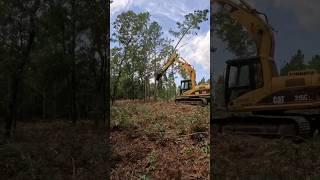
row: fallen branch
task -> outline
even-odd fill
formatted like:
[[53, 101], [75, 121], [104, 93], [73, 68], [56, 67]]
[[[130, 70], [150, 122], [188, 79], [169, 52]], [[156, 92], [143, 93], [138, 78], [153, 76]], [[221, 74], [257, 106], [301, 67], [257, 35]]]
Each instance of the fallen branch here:
[[195, 132], [197, 133], [193, 133], [184, 135], [177, 136], [173, 138], [180, 138], [194, 135], [199, 134], [204, 134], [208, 135], [208, 132]]

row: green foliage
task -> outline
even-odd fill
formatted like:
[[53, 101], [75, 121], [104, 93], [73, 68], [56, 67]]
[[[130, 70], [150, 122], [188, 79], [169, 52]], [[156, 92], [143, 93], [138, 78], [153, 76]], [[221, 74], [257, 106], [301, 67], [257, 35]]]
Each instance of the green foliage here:
[[151, 151], [147, 156], [147, 160], [148, 162], [149, 163], [153, 165], [155, 164], [153, 163], [156, 163], [158, 156], [156, 152], [155, 151]]
[[177, 67], [178, 71], [182, 78], [186, 80], [186, 79], [190, 79], [189, 75], [187, 73], [183, 67], [181, 67], [183, 66], [179, 64]]
[[199, 84], [206, 83], [206, 81], [204, 77], [197, 83]]
[[205, 118], [209, 118], [202, 116], [209, 113], [209, 107], [204, 107], [206, 108], [200, 107], [199, 109], [198, 107], [197, 113], [193, 114], [193, 116], [189, 117], [188, 120], [190, 124], [190, 129], [191, 133], [204, 132], [208, 129], [208, 125], [205, 120]]
[[316, 55], [312, 57], [311, 61], [308, 62], [308, 65], [309, 69], [314, 69], [318, 71], [319, 73], [320, 71], [320, 55]]
[[200, 148], [202, 152], [206, 154], [210, 154], [210, 145], [208, 141], [205, 141], [201, 143], [201, 148]]
[[191, 156], [194, 152], [195, 149], [193, 147], [189, 147], [185, 149], [185, 151], [186, 155]]
[[169, 45], [170, 40], [162, 38], [163, 34], [161, 26], [155, 21], [150, 21], [150, 15], [148, 12], [136, 13], [132, 11], [128, 11], [120, 14], [113, 24], [115, 31], [116, 32], [112, 35], [114, 42], [118, 45], [112, 48], [111, 53], [112, 60], [111, 61], [112, 70], [111, 71], [113, 99], [118, 99], [122, 98], [127, 99], [145, 99], [155, 94], [155, 87], [151, 88], [150, 80], [158, 69], [160, 69], [160, 61], [168, 55], [169, 49], [173, 48]]
[[159, 133], [161, 138], [163, 138], [165, 134], [166, 130], [164, 126], [160, 124], [156, 124], [156, 127], [155, 127]]
[[237, 57], [244, 57], [253, 56], [257, 53], [256, 51], [256, 47], [255, 42], [251, 39], [250, 38], [248, 32], [242, 26], [242, 25], [237, 22], [227, 14], [223, 13], [224, 12], [216, 11], [218, 12], [214, 12], [213, 19], [211, 20], [214, 25], [213, 32], [214, 30], [214, 35], [215, 37], [220, 39], [227, 44], [227, 49], [231, 52]]
[[173, 36], [178, 37], [182, 37], [185, 35], [192, 34], [197, 35], [196, 30], [199, 30], [200, 28], [199, 24], [203, 22], [208, 20], [207, 15], [209, 11], [207, 9], [203, 10], [196, 10], [192, 13], [187, 14], [184, 19], [183, 22], [176, 22], [178, 30], [176, 31], [170, 29], [169, 33], [170, 32]]
[[[1, 86], [0, 102], [5, 102], [7, 108], [9, 103], [13, 103], [17, 104], [16, 110], [20, 112], [20, 117], [69, 118], [73, 112], [77, 112], [77, 116], [81, 118], [87, 118], [90, 112], [98, 109], [99, 99], [101, 88], [103, 84], [103, 68], [108, 69], [110, 68], [104, 65], [106, 57], [105, 50], [108, 48], [104, 40], [107, 35], [105, 24], [100, 22], [104, 22], [107, 17], [106, 8], [102, 7], [100, 2], [84, 0], [78, 1], [42, 1], [32, 0], [19, 3], [15, 1], [8, 1], [0, 4], [1, 13], [0, 18], [0, 57], [1, 61], [0, 66], [0, 74], [1, 82], [5, 82]], [[15, 93], [18, 98], [14, 100]], [[18, 88], [13, 85], [18, 83]], [[72, 106], [77, 109], [72, 111]], [[71, 97], [75, 94], [75, 98]]]
[[158, 157], [158, 155], [154, 150], [150, 152], [147, 156], [147, 160], [150, 165], [150, 170], [154, 170], [155, 168], [155, 162], [156, 164]]
[[120, 108], [112, 107], [111, 112], [111, 116], [113, 120], [112, 122], [114, 127], [115, 126], [121, 128], [128, 128], [133, 127], [133, 123], [130, 118], [130, 114], [126, 108]]
[[296, 54], [293, 55], [290, 60], [289, 63], [288, 63], [281, 69], [280, 74], [283, 75], [287, 75], [289, 71], [293, 71], [306, 69], [307, 66], [304, 63], [304, 55], [300, 49], [298, 49], [296, 53]]
[[139, 180], [149, 180], [148, 176], [145, 174], [141, 174], [143, 175], [139, 175]]
[[157, 139], [155, 138], [162, 140], [164, 138], [166, 131], [166, 129], [164, 125], [158, 122], [149, 127], [144, 130], [147, 135], [152, 139]]

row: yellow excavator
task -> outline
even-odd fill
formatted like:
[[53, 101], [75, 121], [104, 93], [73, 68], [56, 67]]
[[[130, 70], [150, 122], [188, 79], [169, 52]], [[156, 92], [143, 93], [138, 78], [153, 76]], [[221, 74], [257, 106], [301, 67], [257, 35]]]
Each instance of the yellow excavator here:
[[208, 83], [201, 83], [197, 85], [196, 80], [196, 72], [193, 66], [189, 64], [186, 60], [182, 58], [174, 51], [165, 63], [161, 69], [156, 75], [156, 80], [159, 81], [160, 79], [170, 66], [176, 63], [180, 64], [184, 70], [188, 73], [190, 79], [181, 81], [180, 91], [180, 95], [176, 97], [175, 102], [178, 103], [189, 104], [206, 106], [210, 101], [210, 87]]
[[[215, 116], [211, 120], [214, 133], [223, 133], [258, 135], [295, 136], [303, 137], [312, 135], [315, 130], [319, 129], [320, 121], [319, 109], [320, 105], [320, 75], [313, 70], [299, 71], [294, 71], [290, 72], [285, 76], [280, 76], [277, 70], [274, 59], [274, 36], [272, 28], [268, 23], [268, 20], [265, 14], [259, 12], [249, 4], [243, 0], [234, 1], [228, 0], [212, 0], [222, 13], [226, 13], [245, 28], [256, 45], [257, 56], [230, 60], [226, 61], [224, 94], [226, 114], [219, 116]], [[213, 59], [215, 62], [219, 59]]]

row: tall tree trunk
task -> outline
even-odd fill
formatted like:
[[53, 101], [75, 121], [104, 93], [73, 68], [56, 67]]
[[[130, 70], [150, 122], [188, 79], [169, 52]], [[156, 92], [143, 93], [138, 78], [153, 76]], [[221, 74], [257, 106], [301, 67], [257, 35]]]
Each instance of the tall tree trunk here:
[[46, 93], [44, 89], [42, 92], [42, 119], [45, 119], [46, 117]]
[[116, 99], [117, 91], [118, 87], [119, 79], [121, 75], [121, 70], [120, 72], [116, 78], [115, 82], [114, 83], [113, 90], [113, 94], [111, 98], [112, 102], [111, 101], [112, 105], [113, 105]]
[[76, 19], [74, 18], [76, 18], [75, 11], [76, 13], [75, 6], [75, 0], [72, 0], [72, 22], [72, 36], [71, 55], [72, 59], [71, 76], [71, 104], [72, 122], [75, 123], [76, 123], [77, 119], [77, 111], [76, 92], [76, 67], [75, 60], [76, 60], [75, 56], [75, 52], [76, 30], [75, 24]]
[[98, 55], [99, 54], [101, 62], [100, 73], [100, 77], [97, 85], [97, 89], [96, 110], [99, 115], [102, 115], [97, 118], [96, 119], [96, 125], [100, 124], [99, 123], [98, 119], [102, 119], [102, 120], [105, 124], [106, 118], [106, 111], [107, 101], [109, 101], [109, 98], [108, 100], [106, 99], [107, 95], [106, 93], [107, 89], [107, 73], [108, 73], [106, 68], [107, 64], [107, 48], [101, 43], [106, 43], [104, 39], [103, 41], [98, 41], [97, 44], [99, 51]]
[[132, 75], [131, 80], [132, 78], [131, 82], [132, 82], [131, 87], [131, 91], [132, 95], [131, 93], [131, 99], [134, 100], [135, 98], [135, 87], [134, 83], [135, 85], [134, 78], [134, 72], [132, 72]]
[[8, 111], [8, 115], [6, 119], [5, 129], [5, 133], [6, 137], [10, 137], [11, 136], [11, 132], [13, 124], [16, 120], [17, 106], [17, 98], [18, 90], [19, 78], [18, 78], [16, 73], [14, 73], [13, 78], [12, 76], [10, 83], [10, 90], [9, 94], [10, 94]]
[[[109, 106], [109, 95], [108, 97], [107, 92], [109, 92], [109, 85], [106, 84], [109, 84], [109, 80], [107, 80], [109, 71], [109, 67], [107, 63], [108, 59], [107, 58], [109, 50], [109, 48], [105, 47], [104, 46], [104, 51], [103, 62], [104, 66], [103, 67], [103, 78], [102, 85], [103, 83], [102, 90], [102, 119], [104, 124], [106, 123], [107, 113], [108, 113], [107, 109]], [[106, 36], [106, 38], [105, 41], [108, 41]], [[108, 44], [107, 43], [107, 42], [104, 43]]]
[[157, 82], [155, 78], [154, 87], [154, 100], [157, 101], [157, 90], [158, 92], [157, 87]]
[[[118, 71], [118, 75], [115, 80], [113, 86], [113, 95], [111, 97], [112, 104], [113, 106], [115, 99], [116, 101], [117, 92], [119, 81], [122, 74], [122, 70], [120, 67], [119, 73]], [[126, 56], [127, 52], [125, 52], [124, 56], [119, 65], [121, 67], [125, 60], [127, 55]], [[110, 74], [110, 69], [109, 72]]]
[[76, 123], [77, 119], [77, 114], [76, 109], [77, 111], [76, 104], [76, 90], [75, 85], [76, 87], [75, 80], [75, 71], [73, 66], [72, 70], [71, 79], [71, 112], [72, 122], [75, 123]]
[[146, 88], [146, 98], [148, 101], [150, 96], [149, 95], [150, 91], [149, 88], [149, 79], [147, 79]]
[[[28, 33], [28, 38], [26, 47], [21, 47], [20, 53], [21, 51], [21, 53], [18, 57], [22, 60], [15, 71], [12, 75], [11, 84], [11, 90], [9, 102], [8, 115], [6, 119], [5, 128], [5, 135], [8, 137], [12, 136], [11, 135], [12, 125], [16, 126], [17, 111], [18, 107], [17, 98], [19, 91], [19, 85], [21, 84], [22, 78], [21, 78], [24, 71], [25, 67], [30, 59], [30, 54], [33, 46], [35, 34], [34, 29], [34, 14], [32, 14], [29, 19], [30, 25], [30, 30]], [[37, 9], [37, 7], [36, 6], [33, 13], [35, 13]]]
[[56, 117], [57, 107], [57, 85], [56, 81], [54, 81], [53, 96], [54, 96], [53, 105], [53, 119], [56, 119], [57, 115]]
[[146, 77], [144, 80], [144, 102], [146, 102], [147, 93], [146, 95], [147, 91], [146, 83], [147, 85], [146, 81]]
[[[107, 154], [110, 154], [111, 149], [109, 145], [110, 144], [109, 140], [110, 132], [110, 100], [109, 102], [110, 96], [110, 53], [109, 49], [110, 45], [109, 38], [109, 34], [110, 28], [109, 30], [110, 18], [109, 19], [110, 11], [110, 6], [109, 1], [102, 0], [102, 3], [107, 10], [107, 11], [104, 12], [106, 13], [104, 17], [106, 18], [105, 25], [106, 34], [105, 35], [105, 45], [106, 43], [105, 52], [105, 63], [106, 65], [104, 71], [105, 69], [105, 79], [104, 81], [105, 85], [103, 90], [104, 98], [104, 113], [103, 111], [104, 118], [104, 122], [107, 121], [107, 131], [106, 135], [107, 139], [106, 141], [107, 147]], [[110, 177], [110, 162], [108, 162], [107, 164], [106, 171], [107, 169], [106, 177]]]

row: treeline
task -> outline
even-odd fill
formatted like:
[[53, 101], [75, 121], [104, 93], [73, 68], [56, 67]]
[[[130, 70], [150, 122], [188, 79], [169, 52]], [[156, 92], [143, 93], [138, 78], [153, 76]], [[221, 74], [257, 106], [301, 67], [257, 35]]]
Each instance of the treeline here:
[[[170, 44], [171, 40], [163, 37], [162, 27], [160, 26], [158, 22], [150, 20], [150, 15], [148, 12], [136, 13], [132, 11], [128, 11], [120, 14], [112, 24], [114, 29], [111, 39], [112, 39], [111, 58], [111, 84], [112, 100], [121, 99], [148, 99], [151, 97], [155, 97], [156, 90], [158, 89], [155, 84], [154, 77], [161, 67], [161, 63], [166, 58], [173, 48]], [[164, 96], [168, 96], [169, 90], [172, 97], [172, 91], [175, 92], [175, 87], [173, 75], [170, 75], [165, 83], [162, 83], [159, 87], [160, 95]]]
[[296, 53], [291, 57], [290, 61], [285, 64], [284, 67], [281, 68], [280, 73], [282, 75], [287, 75], [289, 71], [303, 70], [308, 69], [312, 69], [318, 71], [316, 72], [320, 72], [320, 55], [315, 55], [309, 60], [305, 60], [305, 56], [299, 48]]
[[175, 47], [173, 44], [173, 40], [164, 36], [161, 25], [155, 21], [151, 21], [151, 16], [149, 12], [136, 13], [132, 11], [123, 12], [117, 16], [115, 21], [112, 22], [113, 30], [111, 38], [111, 82], [112, 102], [119, 99], [144, 99], [144, 100], [160, 98], [165, 99], [169, 99], [177, 95], [177, 86], [175, 83], [175, 77], [177, 72], [178, 72], [185, 77], [185, 74], [180, 66], [173, 65], [164, 75], [164, 78], [159, 82], [155, 82], [155, 76], [162, 67], [162, 65], [176, 48], [180, 41], [187, 35], [196, 35], [195, 31], [200, 29], [199, 24], [207, 19], [208, 10], [197, 10], [192, 13], [186, 14], [183, 22], [177, 22], [177, 31], [170, 29], [169, 33], [173, 35], [173, 37], [178, 38], [178, 43]]
[[68, 118], [75, 122], [81, 118], [87, 118], [90, 112], [100, 112], [105, 105], [105, 93], [107, 88], [106, 77], [109, 68], [108, 53], [108, 30], [109, 5], [107, 1], [73, 0], [58, 1], [40, 0], [18, 1], [4, 0], [0, 5], [0, 95], [0, 109], [1, 117], [5, 117], [7, 130], [14, 126], [17, 119], [38, 118], [48, 119], [63, 118]]

